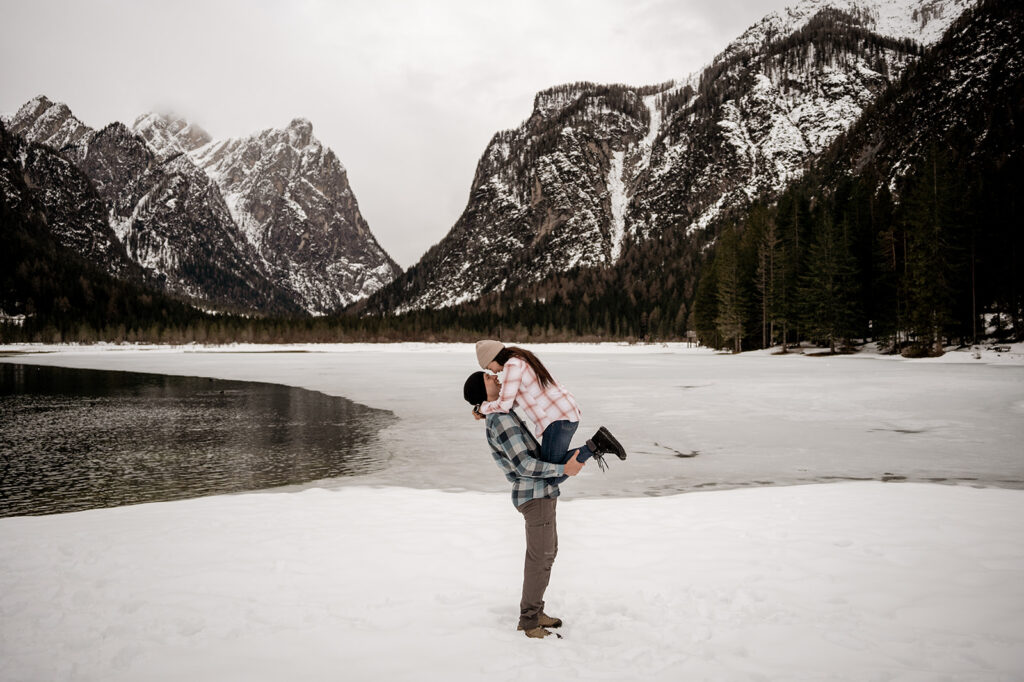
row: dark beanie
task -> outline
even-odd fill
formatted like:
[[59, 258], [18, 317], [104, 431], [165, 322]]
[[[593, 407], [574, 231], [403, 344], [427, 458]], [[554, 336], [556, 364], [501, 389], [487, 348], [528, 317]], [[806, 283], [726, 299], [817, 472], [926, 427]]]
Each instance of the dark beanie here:
[[478, 405], [487, 401], [487, 393], [484, 381], [484, 372], [478, 371], [469, 376], [464, 385], [464, 397], [466, 401], [473, 405]]

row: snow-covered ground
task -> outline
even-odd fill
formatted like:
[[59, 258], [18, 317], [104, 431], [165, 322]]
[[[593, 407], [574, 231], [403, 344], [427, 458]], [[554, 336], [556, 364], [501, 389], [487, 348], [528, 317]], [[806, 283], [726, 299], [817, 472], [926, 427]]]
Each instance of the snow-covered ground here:
[[384, 488], [214, 497], [60, 515], [0, 519], [0, 628], [0, 678], [8, 682], [47, 680], [361, 680], [857, 680], [1016, 680], [1024, 676], [1024, 492], [933, 485], [865, 482], [697, 493], [658, 498], [571, 500], [571, 484], [559, 509], [560, 546], [545, 610], [565, 620], [564, 640], [530, 641], [515, 631], [522, 566], [523, 522], [504, 495]]
[[[564, 640], [530, 641], [515, 631], [523, 551], [522, 522], [461, 396], [462, 379], [475, 368], [470, 346], [393, 346], [310, 346], [307, 353], [261, 353], [282, 348], [49, 348], [49, 353], [0, 357], [6, 361], [269, 381], [319, 390], [394, 411], [398, 421], [380, 437], [390, 462], [384, 474], [322, 482], [293, 489], [0, 521], [0, 680], [424, 680], [582, 679], [633, 680], [1014, 680], [1024, 675], [1024, 490], [1024, 461], [1024, 351], [949, 354], [937, 360], [910, 361], [883, 357], [726, 356], [684, 347], [533, 346], [585, 410], [580, 435], [605, 422], [625, 442], [631, 457], [602, 476], [593, 466], [565, 484], [559, 507], [560, 549], [548, 595], [548, 612], [565, 619]], [[960, 485], [868, 481], [675, 493], [680, 491], [830, 480], [834, 477], [958, 481]]]

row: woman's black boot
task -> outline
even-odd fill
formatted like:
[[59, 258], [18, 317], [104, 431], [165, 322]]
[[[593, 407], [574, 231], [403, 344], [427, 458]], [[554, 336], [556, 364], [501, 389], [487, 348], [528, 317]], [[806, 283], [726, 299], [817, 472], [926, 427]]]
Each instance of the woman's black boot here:
[[597, 458], [605, 454], [614, 454], [621, 460], [626, 460], [627, 453], [615, 437], [603, 426], [598, 429], [591, 439], [587, 441], [587, 444]]

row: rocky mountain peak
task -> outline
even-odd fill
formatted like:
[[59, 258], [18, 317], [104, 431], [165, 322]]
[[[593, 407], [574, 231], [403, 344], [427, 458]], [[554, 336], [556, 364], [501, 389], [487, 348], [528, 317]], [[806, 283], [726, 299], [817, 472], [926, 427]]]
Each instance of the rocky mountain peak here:
[[157, 154], [165, 155], [190, 152], [212, 141], [212, 137], [204, 129], [182, 117], [172, 114], [147, 113], [136, 118], [132, 125], [132, 130], [143, 137], [149, 145]]
[[300, 149], [310, 145], [314, 139], [312, 133], [312, 124], [307, 118], [295, 118], [289, 124], [286, 130], [288, 135], [289, 143], [294, 147]]
[[25, 103], [7, 122], [8, 129], [32, 141], [58, 149], [78, 143], [94, 131], [73, 115], [69, 107], [63, 103], [55, 103], [42, 94]]
[[285, 129], [267, 129], [246, 137], [212, 142], [189, 153], [190, 158], [218, 184], [233, 218], [266, 265], [275, 284], [292, 294], [304, 309], [315, 314], [325, 313], [374, 293], [399, 274], [400, 269], [376, 241], [363, 218], [347, 180], [347, 173], [335, 154], [314, 138], [310, 120], [296, 117]]
[[538, 93], [535, 97], [533, 115], [548, 119], [578, 100], [581, 95], [588, 89], [594, 87], [592, 83], [573, 83], [547, 89]]

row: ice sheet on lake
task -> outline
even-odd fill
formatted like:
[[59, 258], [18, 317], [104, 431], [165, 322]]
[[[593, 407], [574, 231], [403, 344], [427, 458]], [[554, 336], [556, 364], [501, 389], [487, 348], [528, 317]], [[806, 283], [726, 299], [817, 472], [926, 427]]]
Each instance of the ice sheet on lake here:
[[[1005, 353], [986, 352], [980, 361], [971, 353], [950, 353], [937, 360], [912, 361], [875, 355], [827, 357], [755, 353], [732, 356], [684, 346], [568, 345], [530, 345], [575, 395], [584, 413], [575, 443], [580, 444], [602, 424], [613, 430], [631, 454], [626, 463], [613, 461], [607, 475], [590, 466], [570, 487], [574, 497], [654, 495], [701, 489], [855, 479], [937, 481], [1024, 488], [1024, 461], [1019, 454], [1024, 435], [1024, 354], [1018, 346]], [[116, 346], [63, 348], [58, 352], [5, 357], [0, 360], [84, 367], [146, 371], [281, 383], [325, 392], [396, 413], [395, 423], [382, 432], [380, 442], [391, 465], [379, 475], [316, 483], [320, 485], [396, 485], [425, 488], [503, 491], [507, 486], [489, 457], [481, 423], [473, 421], [462, 397], [462, 381], [477, 368], [471, 344], [398, 344], [386, 345], [124, 349]], [[311, 352], [249, 352], [278, 350]]]

